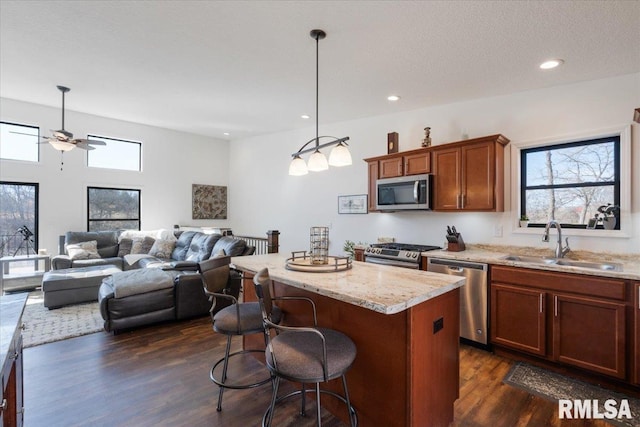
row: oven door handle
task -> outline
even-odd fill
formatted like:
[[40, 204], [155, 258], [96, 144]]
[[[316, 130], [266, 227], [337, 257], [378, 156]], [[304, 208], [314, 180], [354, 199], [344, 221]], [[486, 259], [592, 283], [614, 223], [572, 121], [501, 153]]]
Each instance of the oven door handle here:
[[365, 258], [365, 262], [383, 265], [395, 266], [400, 267], [415, 269], [419, 269], [419, 263], [407, 262], [376, 257], [366, 256]]

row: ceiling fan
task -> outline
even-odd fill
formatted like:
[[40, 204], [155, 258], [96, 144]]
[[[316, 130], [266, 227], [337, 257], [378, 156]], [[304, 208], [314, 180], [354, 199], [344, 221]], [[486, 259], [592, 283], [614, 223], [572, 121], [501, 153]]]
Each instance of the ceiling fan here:
[[72, 133], [64, 129], [65, 107], [65, 93], [70, 91], [70, 88], [58, 85], [57, 88], [62, 92], [62, 128], [59, 130], [52, 131], [53, 136], [49, 137], [44, 137], [56, 150], [63, 151], [69, 151], [76, 147], [86, 150], [92, 150], [96, 148], [92, 145], [106, 145], [106, 143], [102, 141], [91, 140], [87, 139], [74, 139]]

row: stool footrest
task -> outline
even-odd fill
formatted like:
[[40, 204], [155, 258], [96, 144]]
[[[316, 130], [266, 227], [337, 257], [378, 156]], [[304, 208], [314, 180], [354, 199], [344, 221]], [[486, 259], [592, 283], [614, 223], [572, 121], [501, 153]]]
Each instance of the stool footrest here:
[[[214, 372], [217, 366], [224, 362], [225, 358], [223, 357], [214, 364], [210, 371], [210, 378], [212, 382], [221, 387], [231, 389], [248, 389], [257, 387], [265, 384], [271, 381], [271, 375], [267, 378], [263, 380], [257, 382], [246, 384], [235, 384], [224, 382], [215, 377]], [[228, 359], [234, 356], [243, 354], [252, 353], [264, 353], [264, 350], [242, 350], [229, 354]]]

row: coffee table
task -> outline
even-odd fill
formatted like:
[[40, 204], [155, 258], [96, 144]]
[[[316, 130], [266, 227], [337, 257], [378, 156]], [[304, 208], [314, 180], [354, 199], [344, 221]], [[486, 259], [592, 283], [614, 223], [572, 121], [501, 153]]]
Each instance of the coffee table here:
[[[51, 269], [51, 260], [49, 255], [41, 255], [33, 254], [31, 255], [27, 255], [7, 256], [0, 258], [0, 295], [4, 295], [4, 290], [5, 280], [12, 279], [41, 277], [43, 274]], [[10, 273], [10, 263], [23, 262], [26, 261], [34, 261], [34, 271], [26, 271]], [[43, 261], [44, 269], [40, 270], [41, 261]]]

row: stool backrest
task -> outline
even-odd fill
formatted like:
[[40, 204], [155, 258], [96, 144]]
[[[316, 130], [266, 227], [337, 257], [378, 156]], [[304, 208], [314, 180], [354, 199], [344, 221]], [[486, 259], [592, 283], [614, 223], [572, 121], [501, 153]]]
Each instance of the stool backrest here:
[[273, 303], [271, 293], [271, 280], [267, 268], [264, 268], [257, 272], [253, 279], [256, 293], [260, 303], [263, 316], [270, 320], [273, 308]]
[[227, 285], [230, 273], [230, 267], [229, 267], [231, 256], [224, 256], [222, 257], [212, 258], [199, 263], [199, 269], [202, 279], [205, 291], [209, 293], [221, 293]]

